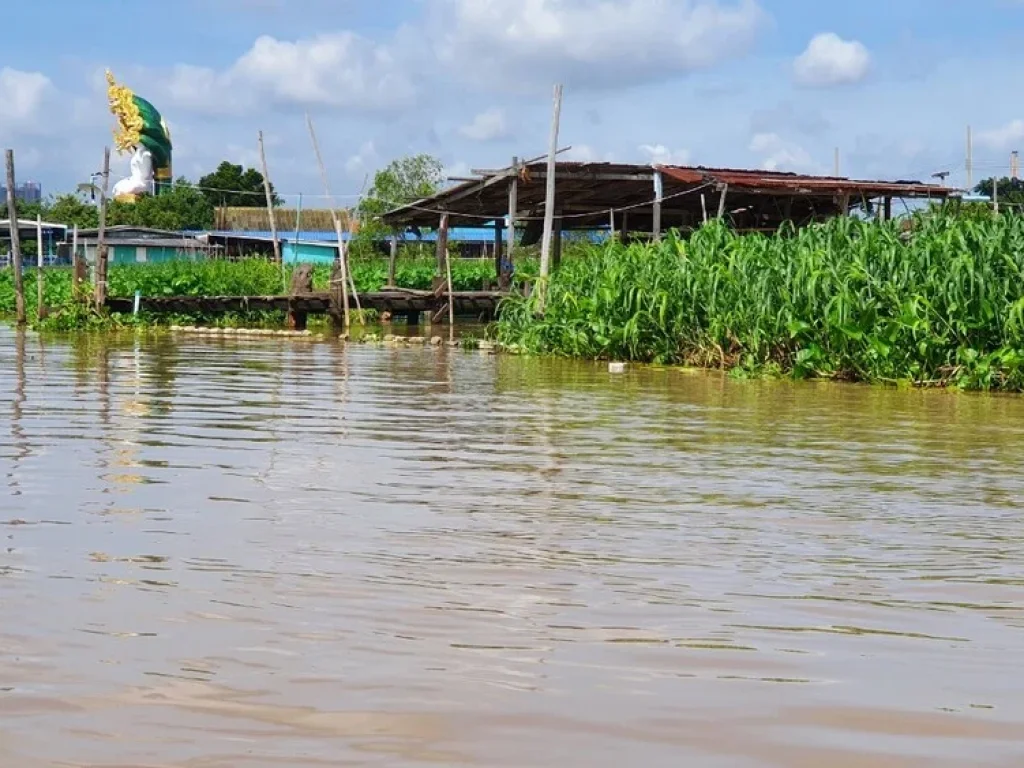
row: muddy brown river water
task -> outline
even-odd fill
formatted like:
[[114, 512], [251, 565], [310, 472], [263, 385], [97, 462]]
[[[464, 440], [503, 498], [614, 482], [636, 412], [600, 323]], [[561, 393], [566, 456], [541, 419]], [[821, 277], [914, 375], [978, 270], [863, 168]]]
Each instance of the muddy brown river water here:
[[0, 767], [264, 768], [270, 766], [702, 766], [728, 768], [1021, 766], [1024, 758], [1024, 399], [811, 383], [737, 382], [713, 375], [636, 368], [616, 377], [599, 365], [429, 349], [380, 349], [291, 340], [127, 337], [44, 341], [3, 329], [0, 343]]

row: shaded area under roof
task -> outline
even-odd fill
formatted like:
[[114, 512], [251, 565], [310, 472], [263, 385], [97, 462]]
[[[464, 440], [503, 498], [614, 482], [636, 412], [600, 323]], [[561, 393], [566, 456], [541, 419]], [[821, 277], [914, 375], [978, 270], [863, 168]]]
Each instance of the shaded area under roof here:
[[[725, 194], [724, 212], [738, 230], [775, 230], [787, 219], [799, 225], [826, 219], [858, 206], [868, 209], [868, 201], [889, 198], [944, 200], [956, 192], [950, 188], [913, 181], [868, 181], [767, 171], [676, 166], [657, 166], [604, 163], [557, 162], [556, 171], [556, 215], [561, 215], [563, 230], [586, 229], [609, 225], [614, 209], [617, 230], [648, 231], [652, 229], [656, 174], [662, 177], [662, 228], [695, 228], [708, 216], [717, 216], [723, 190]], [[516, 179], [518, 204], [517, 221], [525, 222], [528, 242], [540, 228], [543, 216], [547, 171], [545, 162], [534, 162], [519, 167], [476, 172], [481, 178], [464, 182], [432, 197], [394, 209], [382, 218], [389, 227], [436, 228], [442, 211], [448, 211], [451, 225], [481, 225], [494, 220], [501, 221], [508, 211], [510, 186]]]

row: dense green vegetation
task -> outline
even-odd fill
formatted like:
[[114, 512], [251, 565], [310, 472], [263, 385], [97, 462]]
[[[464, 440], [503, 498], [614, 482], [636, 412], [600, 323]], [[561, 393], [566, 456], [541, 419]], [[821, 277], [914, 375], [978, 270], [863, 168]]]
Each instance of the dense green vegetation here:
[[[270, 295], [283, 293], [282, 282], [290, 282], [290, 267], [283, 276], [279, 266], [262, 259], [252, 259], [237, 262], [219, 261], [181, 261], [158, 264], [111, 265], [109, 269], [109, 292], [111, 296], [133, 296], [137, 290], [142, 296], [255, 295]], [[44, 306], [50, 309], [50, 316], [41, 327], [57, 329], [112, 325], [215, 321], [236, 324], [248, 323], [271, 324], [282, 321], [283, 317], [255, 313], [229, 318], [176, 317], [102, 318], [72, 302], [72, 273], [68, 268], [45, 269], [45, 289]], [[452, 262], [453, 289], [458, 290], [479, 290], [485, 280], [494, 279], [494, 264], [489, 260], [457, 259]], [[424, 290], [431, 287], [437, 264], [433, 259], [404, 259], [396, 262], [396, 286]], [[387, 283], [387, 261], [382, 259], [359, 259], [352, 262], [353, 277], [360, 292], [380, 291]], [[0, 273], [0, 316], [12, 316], [15, 307], [12, 272], [3, 269]], [[25, 270], [27, 312], [30, 318], [36, 318], [36, 274], [34, 270]], [[331, 266], [319, 264], [314, 270], [314, 287], [318, 290], [327, 290]], [[522, 275], [537, 275], [537, 265], [534, 259], [518, 265]]]
[[670, 236], [660, 244], [609, 245], [591, 248], [589, 256], [567, 262], [551, 280], [546, 314], [538, 318], [531, 299], [509, 299], [503, 307], [495, 335], [530, 352], [730, 368], [740, 371], [779, 371], [797, 376], [987, 389], [1024, 390], [1024, 216], [963, 217], [939, 213], [919, 215], [908, 232], [899, 221], [885, 224], [842, 218], [796, 232], [789, 230], [774, 236], [738, 235], [716, 221], [685, 240]]

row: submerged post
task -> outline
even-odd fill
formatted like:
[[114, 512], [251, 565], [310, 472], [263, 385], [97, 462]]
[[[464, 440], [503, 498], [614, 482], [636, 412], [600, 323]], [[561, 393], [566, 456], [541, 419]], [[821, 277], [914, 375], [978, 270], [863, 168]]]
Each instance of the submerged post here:
[[562, 84], [557, 84], [554, 89], [554, 107], [547, 167], [544, 226], [543, 233], [539, 279], [537, 285], [538, 298], [537, 307], [538, 311], [543, 312], [545, 307], [547, 281], [549, 276], [552, 239], [554, 223], [554, 212], [556, 189], [556, 159], [563, 91]]
[[110, 169], [110, 148], [106, 147], [104, 151], [99, 217], [99, 224], [95, 260], [95, 278], [94, 295], [97, 310], [102, 310], [105, 304], [107, 296], [108, 247], [106, 241], [106, 226]]
[[14, 155], [13, 150], [7, 149], [6, 154], [6, 180], [7, 208], [11, 239], [11, 249], [10, 253], [13, 272], [16, 314], [16, 325], [23, 326], [26, 322], [24, 291], [22, 271], [20, 236], [17, 214]]

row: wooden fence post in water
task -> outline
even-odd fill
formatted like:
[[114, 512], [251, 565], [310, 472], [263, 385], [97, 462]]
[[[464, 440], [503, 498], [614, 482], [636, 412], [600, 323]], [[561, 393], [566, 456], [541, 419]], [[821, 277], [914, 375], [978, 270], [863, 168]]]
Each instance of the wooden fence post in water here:
[[106, 241], [106, 228], [110, 167], [110, 148], [105, 146], [102, 179], [99, 216], [99, 222], [95, 260], [95, 280], [94, 293], [96, 308], [99, 311], [103, 309], [107, 298], [107, 275], [108, 249]]
[[292, 284], [289, 292], [288, 311], [288, 317], [287, 321], [288, 327], [294, 331], [306, 331], [306, 312], [297, 310], [295, 306], [295, 297], [307, 296], [313, 292], [313, 264], [300, 264], [292, 274]]
[[37, 215], [36, 229], [37, 249], [37, 320], [42, 320], [47, 314], [45, 306], [44, 259], [43, 232], [41, 215]]
[[441, 214], [437, 236], [436, 253], [437, 270], [434, 282], [434, 288], [435, 292], [444, 283], [445, 267], [447, 259], [449, 224], [449, 214], [446, 212]]
[[26, 321], [24, 290], [21, 258], [20, 235], [17, 214], [14, 155], [13, 150], [7, 149], [6, 154], [6, 180], [7, 208], [11, 238], [11, 249], [10, 254], [13, 274], [15, 297], [16, 323], [19, 327], [25, 325]]

